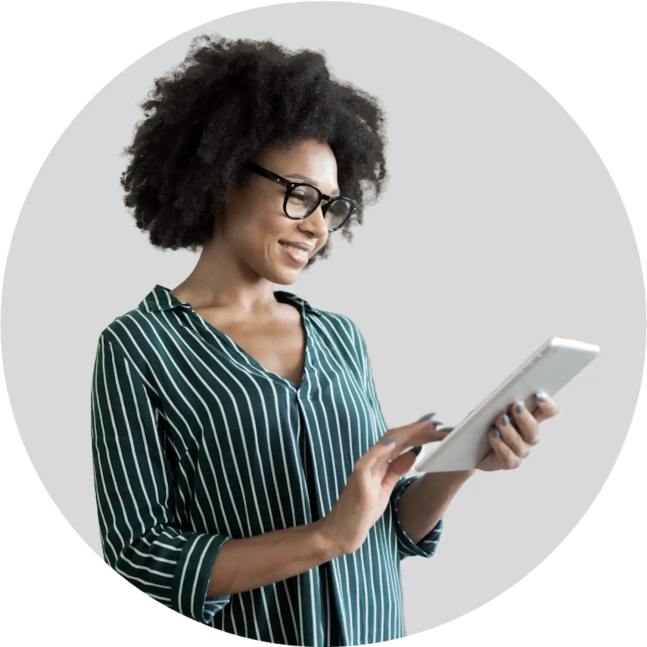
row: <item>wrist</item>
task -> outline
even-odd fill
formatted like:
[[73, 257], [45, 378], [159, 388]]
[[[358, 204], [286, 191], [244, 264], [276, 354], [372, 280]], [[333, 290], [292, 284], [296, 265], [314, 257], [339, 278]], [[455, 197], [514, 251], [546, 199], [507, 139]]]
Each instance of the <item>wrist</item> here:
[[312, 540], [316, 550], [323, 562], [331, 560], [344, 554], [340, 549], [329, 531], [324, 517], [312, 523], [311, 526]]

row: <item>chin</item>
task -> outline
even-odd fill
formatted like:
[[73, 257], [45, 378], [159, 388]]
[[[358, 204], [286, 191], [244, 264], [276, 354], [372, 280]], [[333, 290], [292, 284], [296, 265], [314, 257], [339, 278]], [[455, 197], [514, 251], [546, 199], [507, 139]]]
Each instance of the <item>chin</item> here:
[[276, 277], [272, 281], [273, 283], [283, 285], [290, 285], [294, 283], [300, 274], [300, 270], [296, 270], [298, 271], [289, 274], [286, 272], [282, 272], [276, 275]]

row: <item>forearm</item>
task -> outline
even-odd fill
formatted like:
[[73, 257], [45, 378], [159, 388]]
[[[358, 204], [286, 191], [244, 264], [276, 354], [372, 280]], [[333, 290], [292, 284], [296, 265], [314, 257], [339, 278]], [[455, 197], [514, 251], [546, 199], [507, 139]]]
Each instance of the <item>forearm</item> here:
[[313, 523], [269, 532], [249, 538], [229, 539], [220, 549], [213, 564], [207, 597], [215, 597], [254, 589], [295, 576], [339, 556], [332, 543], [321, 531], [321, 520]]
[[427, 473], [409, 485], [401, 496], [398, 506], [398, 517], [402, 527], [416, 544], [434, 528], [457, 492], [461, 487], [477, 470]]

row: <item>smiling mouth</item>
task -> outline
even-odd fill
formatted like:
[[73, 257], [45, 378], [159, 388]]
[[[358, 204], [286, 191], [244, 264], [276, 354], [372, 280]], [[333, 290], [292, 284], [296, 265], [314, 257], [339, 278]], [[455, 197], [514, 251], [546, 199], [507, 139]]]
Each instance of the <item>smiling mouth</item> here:
[[308, 252], [299, 248], [294, 247], [287, 244], [279, 241], [279, 245], [285, 250], [287, 256], [296, 263], [303, 265], [308, 261], [309, 257]]

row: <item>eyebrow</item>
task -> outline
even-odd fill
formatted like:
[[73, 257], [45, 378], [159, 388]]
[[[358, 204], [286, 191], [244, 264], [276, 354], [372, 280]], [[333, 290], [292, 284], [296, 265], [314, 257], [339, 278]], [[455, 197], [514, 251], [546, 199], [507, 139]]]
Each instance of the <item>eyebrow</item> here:
[[[296, 178], [314, 185], [316, 186], [315, 180], [307, 176], [298, 173], [294, 173], [284, 176], [287, 178], [291, 177]], [[338, 196], [341, 194], [338, 188], [337, 190], [329, 195], [333, 196]]]

